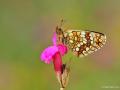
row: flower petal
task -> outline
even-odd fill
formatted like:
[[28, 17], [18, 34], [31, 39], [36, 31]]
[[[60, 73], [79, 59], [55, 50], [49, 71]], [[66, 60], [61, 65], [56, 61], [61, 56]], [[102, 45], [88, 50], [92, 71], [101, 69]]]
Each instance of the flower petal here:
[[42, 53], [40, 57], [42, 61], [43, 61], [48, 64], [51, 62], [52, 58], [55, 54], [57, 51], [58, 53], [58, 47], [56, 46], [49, 46], [49, 47], [45, 49]]
[[67, 46], [63, 45], [64, 44], [60, 44], [57, 46], [59, 51], [61, 54], [62, 55], [66, 54], [68, 50]]
[[56, 73], [60, 73], [61, 75], [62, 71], [62, 58], [60, 52], [57, 52], [53, 57], [53, 59], [54, 69]]

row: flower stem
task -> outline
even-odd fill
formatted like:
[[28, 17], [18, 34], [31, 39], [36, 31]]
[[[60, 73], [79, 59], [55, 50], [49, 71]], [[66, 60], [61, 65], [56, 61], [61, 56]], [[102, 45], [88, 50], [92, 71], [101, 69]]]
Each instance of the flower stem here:
[[64, 88], [60, 88], [60, 90], [64, 90]]

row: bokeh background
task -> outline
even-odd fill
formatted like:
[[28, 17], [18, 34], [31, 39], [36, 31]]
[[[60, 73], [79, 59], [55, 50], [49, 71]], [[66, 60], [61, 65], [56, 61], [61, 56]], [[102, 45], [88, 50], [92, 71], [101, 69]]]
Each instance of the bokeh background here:
[[100, 50], [93, 54], [83, 58], [77, 58], [70, 53], [63, 58], [65, 62], [70, 59], [72, 60], [71, 67], [70, 80], [66, 90], [105, 90], [107, 89], [116, 90], [120, 89], [120, 0], [0, 0], [0, 90], [59, 90], [59, 85], [55, 76], [55, 72], [54, 72], [52, 63], [48, 65], [40, 60], [40, 53], [47, 47], [52, 44], [51, 38], [55, 29], [56, 25], [59, 24], [61, 18], [65, 19], [65, 24], [69, 26], [69, 28], [76, 29], [85, 29], [92, 30], [100, 32], [105, 33], [107, 37], [107, 42], [105, 46]]

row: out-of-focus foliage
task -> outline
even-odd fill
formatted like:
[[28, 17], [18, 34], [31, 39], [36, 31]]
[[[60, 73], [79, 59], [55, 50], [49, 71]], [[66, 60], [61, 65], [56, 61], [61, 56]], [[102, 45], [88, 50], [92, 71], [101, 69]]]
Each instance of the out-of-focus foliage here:
[[65, 19], [65, 26], [69, 28], [76, 29], [87, 29], [105, 33], [107, 37], [107, 43], [102, 49], [95, 53], [84, 58], [77, 58], [70, 53], [64, 57], [64, 63], [68, 60], [72, 61], [71, 67], [71, 71], [70, 80], [68, 86], [65, 90], [101, 90], [106, 87], [114, 87], [112, 88], [119, 87], [120, 89], [120, 77], [119, 79], [120, 73], [120, 40], [119, 42], [120, 37], [119, 32], [120, 34], [120, 1], [118, 0], [2, 0], [0, 3], [0, 90], [55, 90], [59, 89], [59, 85], [55, 76], [52, 63], [48, 65], [41, 62], [39, 57], [41, 52], [48, 46], [52, 44], [51, 39], [56, 26], [59, 22], [61, 18]]

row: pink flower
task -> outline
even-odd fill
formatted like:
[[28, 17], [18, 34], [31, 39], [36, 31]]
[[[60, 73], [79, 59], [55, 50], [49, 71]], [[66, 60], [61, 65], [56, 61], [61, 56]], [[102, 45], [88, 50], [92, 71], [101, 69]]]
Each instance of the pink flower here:
[[48, 64], [50, 63], [53, 57], [56, 53], [57, 51], [58, 53], [58, 47], [56, 46], [50, 46], [44, 50], [41, 55], [41, 60]]
[[60, 53], [61, 52], [57, 52], [53, 57], [54, 68], [56, 72], [57, 73], [61, 74], [62, 72], [62, 59]]
[[62, 55], [66, 54], [68, 50], [66, 46], [62, 44], [58, 44], [60, 45], [57, 45], [59, 51], [61, 55]]
[[50, 46], [43, 51], [41, 55], [41, 60], [48, 64], [53, 60], [54, 66], [55, 71], [57, 72], [61, 72], [62, 70], [61, 71], [62, 67], [62, 61], [61, 54], [62, 56], [67, 53], [68, 50], [66, 46], [62, 44], [58, 44], [57, 46], [56, 40], [57, 42], [56, 33], [54, 33], [52, 40], [53, 41], [53, 45], [51, 46]]

